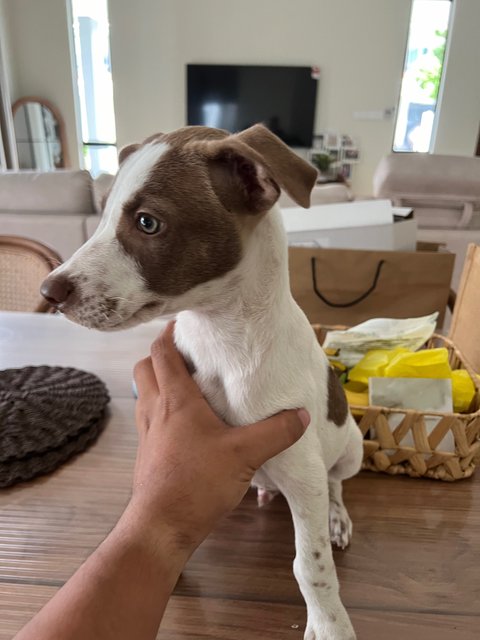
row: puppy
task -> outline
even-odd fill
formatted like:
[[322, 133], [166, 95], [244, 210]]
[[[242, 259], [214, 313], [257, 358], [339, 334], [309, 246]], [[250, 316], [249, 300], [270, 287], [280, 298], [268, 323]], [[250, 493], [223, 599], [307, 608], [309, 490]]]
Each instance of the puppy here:
[[176, 316], [175, 343], [193, 367], [195, 378], [214, 410], [231, 425], [248, 424], [287, 408], [306, 407], [311, 416], [311, 426], [296, 444], [264, 465], [254, 478], [262, 505], [278, 490], [289, 502], [295, 529], [296, 555], [293, 569], [309, 612], [304, 640], [351, 640], [356, 637], [340, 598], [330, 541], [343, 548], [349, 543], [352, 525], [342, 500], [342, 480], [358, 473], [362, 456], [362, 436], [350, 413], [342, 390], [306, 318], [291, 296], [289, 285], [287, 243], [277, 202], [282, 187], [300, 206], [308, 207], [317, 172], [264, 127], [257, 125], [238, 134], [202, 127], [189, 127], [150, 138], [144, 144], [127, 146], [120, 154], [121, 167], [106, 200], [102, 222], [92, 238], [46, 279], [41, 293], [74, 322], [104, 331], [121, 329], [162, 316]]

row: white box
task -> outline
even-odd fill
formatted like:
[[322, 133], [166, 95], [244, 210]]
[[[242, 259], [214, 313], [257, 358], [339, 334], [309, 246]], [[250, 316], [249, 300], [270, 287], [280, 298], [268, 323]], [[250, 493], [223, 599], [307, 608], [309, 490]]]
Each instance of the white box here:
[[413, 219], [405, 219], [394, 223], [393, 210], [390, 200], [374, 200], [324, 205], [317, 205], [307, 210], [300, 208], [290, 208], [281, 212], [288, 239], [290, 245], [316, 246], [326, 248], [416, 251], [417, 222]]
[[392, 223], [394, 218], [393, 208], [390, 200], [362, 200], [350, 202], [343, 202], [330, 204], [314, 205], [307, 209], [300, 207], [293, 207], [282, 210], [283, 219], [286, 230], [290, 232], [310, 230], [368, 226]]

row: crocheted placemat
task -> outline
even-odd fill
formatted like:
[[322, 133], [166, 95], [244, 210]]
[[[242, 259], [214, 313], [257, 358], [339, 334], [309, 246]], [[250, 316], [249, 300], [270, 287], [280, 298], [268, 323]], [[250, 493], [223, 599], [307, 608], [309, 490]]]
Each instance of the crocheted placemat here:
[[96, 439], [104, 425], [103, 415], [110, 398], [105, 384], [94, 375], [74, 368], [42, 366], [0, 371], [0, 487], [6, 487], [52, 471], [74, 455], [83, 451]]

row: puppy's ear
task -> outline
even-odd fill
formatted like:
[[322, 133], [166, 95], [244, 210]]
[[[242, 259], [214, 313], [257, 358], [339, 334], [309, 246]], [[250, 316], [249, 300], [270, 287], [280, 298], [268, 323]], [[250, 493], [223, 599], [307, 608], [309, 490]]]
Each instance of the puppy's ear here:
[[124, 162], [127, 157], [133, 153], [138, 150], [141, 145], [139, 144], [130, 144], [121, 148], [119, 152], [118, 157], [119, 165], [120, 165]]
[[216, 194], [226, 209], [240, 213], [257, 214], [267, 212], [273, 206], [280, 196], [280, 188], [263, 162], [261, 157], [250, 148], [239, 141], [230, 137], [223, 141], [207, 143], [206, 147], [208, 168], [211, 184]]
[[296, 203], [305, 208], [310, 207], [310, 195], [318, 176], [317, 170], [311, 165], [296, 154], [275, 135], [262, 125], [255, 125], [241, 132], [233, 137], [247, 145], [259, 154], [275, 180], [288, 194]]

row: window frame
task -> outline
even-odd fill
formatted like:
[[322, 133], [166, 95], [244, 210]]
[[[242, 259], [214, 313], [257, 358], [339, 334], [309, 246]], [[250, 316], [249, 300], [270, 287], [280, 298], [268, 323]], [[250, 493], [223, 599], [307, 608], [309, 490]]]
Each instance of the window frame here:
[[[450, 3], [450, 7], [447, 27], [447, 31], [444, 54], [443, 56], [439, 81], [439, 87], [434, 110], [434, 116], [429, 143], [429, 147], [427, 151], [423, 151], [411, 149], [401, 149], [395, 148], [395, 139], [397, 135], [397, 125], [398, 123], [402, 98], [402, 91], [409, 50], [412, 16], [416, 0], [412, 0], [409, 15], [408, 27], [403, 59], [400, 86], [395, 113], [395, 120], [393, 130], [393, 135], [391, 145], [391, 152], [400, 154], [415, 153], [433, 153], [435, 145], [440, 111], [442, 102], [447, 64], [451, 37], [452, 26], [455, 8], [455, 0], [443, 0]], [[433, 0], [417, 0], [424, 2], [435, 1]]]

